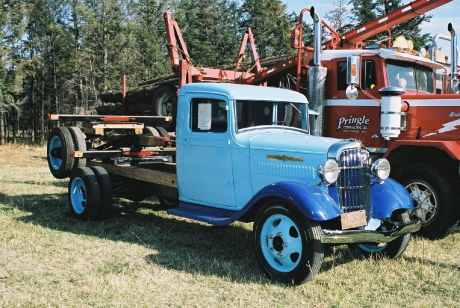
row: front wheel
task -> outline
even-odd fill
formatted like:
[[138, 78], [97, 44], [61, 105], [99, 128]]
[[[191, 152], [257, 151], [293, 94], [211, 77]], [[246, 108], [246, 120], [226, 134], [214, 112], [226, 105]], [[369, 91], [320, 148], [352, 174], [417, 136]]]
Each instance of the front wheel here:
[[399, 173], [400, 175], [395, 179], [404, 186], [411, 196], [414, 203], [415, 209], [413, 213], [420, 218], [422, 225], [419, 234], [427, 238], [432, 239], [444, 238], [452, 232], [458, 224], [458, 216], [456, 213], [456, 198], [449, 182], [445, 176], [435, 168], [425, 164], [412, 164]]
[[[396, 259], [404, 252], [407, 247], [409, 243], [411, 238], [411, 234], [409, 233], [387, 243], [365, 243], [349, 244], [349, 249], [357, 253], [366, 258], [376, 257], [378, 258], [383, 257], [391, 259]], [[408, 212], [404, 212], [404, 213], [400, 215], [398, 220], [402, 223], [406, 224], [410, 222], [410, 218]]]
[[284, 200], [275, 200], [266, 204], [258, 214], [254, 223], [253, 234], [253, 241], [255, 257], [260, 267], [267, 277], [282, 282], [296, 285], [312, 279], [320, 271], [324, 256], [324, 247], [320, 240], [321, 233], [321, 229], [318, 223], [308, 219], [303, 215], [293, 206], [288, 202]]

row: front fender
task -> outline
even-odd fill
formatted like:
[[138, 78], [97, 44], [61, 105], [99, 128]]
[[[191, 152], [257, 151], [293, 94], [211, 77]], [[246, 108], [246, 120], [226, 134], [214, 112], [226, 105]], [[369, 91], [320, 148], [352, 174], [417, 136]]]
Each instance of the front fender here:
[[294, 181], [284, 181], [271, 184], [261, 189], [251, 200], [247, 206], [251, 207], [259, 201], [265, 198], [273, 197], [277, 197], [285, 199], [289, 201], [294, 205], [308, 218], [314, 221], [323, 221], [332, 219], [337, 217], [342, 213], [336, 202], [326, 193], [320, 189], [310, 184]]
[[391, 179], [387, 179], [381, 184], [373, 184], [371, 187], [371, 195], [372, 217], [380, 219], [385, 219], [391, 217], [393, 211], [397, 209], [404, 209], [408, 210], [413, 209], [413, 203], [412, 199], [410, 195], [402, 185], [395, 181]]

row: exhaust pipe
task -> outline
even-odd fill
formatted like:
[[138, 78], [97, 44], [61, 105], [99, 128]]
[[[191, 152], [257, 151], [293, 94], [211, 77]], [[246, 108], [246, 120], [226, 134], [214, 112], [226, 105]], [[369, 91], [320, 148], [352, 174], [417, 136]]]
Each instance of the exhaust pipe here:
[[451, 90], [450, 88], [451, 93], [457, 93], [459, 89], [458, 88], [459, 81], [457, 78], [458, 75], [457, 70], [457, 66], [458, 62], [457, 58], [458, 54], [457, 47], [457, 40], [456, 33], [451, 23], [449, 23], [448, 26], [448, 31], [450, 32], [451, 36], [451, 67], [450, 82]]
[[321, 24], [321, 18], [312, 5], [310, 12], [310, 15], [313, 20], [314, 24], [313, 31], [314, 29], [314, 53], [313, 64], [316, 66], [321, 66], [321, 62], [320, 58], [321, 54], [321, 39], [322, 35]]
[[312, 6], [309, 13], [314, 22], [314, 52], [313, 65], [307, 69], [308, 79], [308, 93], [307, 98], [309, 102], [309, 108], [315, 112], [310, 112], [309, 120], [310, 128], [310, 134], [318, 136], [324, 135], [324, 110], [325, 92], [327, 69], [326, 67], [321, 66], [321, 29], [322, 25], [320, 16]]

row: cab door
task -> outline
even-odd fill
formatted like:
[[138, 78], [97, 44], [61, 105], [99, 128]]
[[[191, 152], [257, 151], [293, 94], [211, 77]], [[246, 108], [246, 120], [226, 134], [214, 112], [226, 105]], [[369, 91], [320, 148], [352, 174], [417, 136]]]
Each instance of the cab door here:
[[177, 170], [179, 194], [179, 200], [186, 202], [218, 207], [236, 207], [232, 165], [232, 152], [230, 146], [229, 111], [228, 101], [225, 97], [217, 95], [202, 95], [190, 93], [185, 96], [185, 101], [189, 103], [188, 114], [184, 114], [177, 120], [186, 122], [178, 125], [177, 150]]

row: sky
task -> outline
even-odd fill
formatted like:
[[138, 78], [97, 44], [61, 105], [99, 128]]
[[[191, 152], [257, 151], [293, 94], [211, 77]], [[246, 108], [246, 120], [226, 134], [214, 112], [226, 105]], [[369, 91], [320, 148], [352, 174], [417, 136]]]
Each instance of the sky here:
[[[426, 13], [433, 16], [429, 23], [423, 23], [421, 26], [422, 33], [429, 33], [433, 36], [440, 34], [450, 37], [450, 33], [447, 30], [448, 23], [452, 23], [453, 27], [456, 32], [456, 36], [460, 37], [460, 0], [454, 0]], [[287, 6], [287, 12], [295, 11], [298, 15], [303, 8], [314, 6], [316, 10], [322, 18], [329, 11], [333, 9], [333, 0], [325, 0], [318, 4], [318, 1], [296, 0], [282, 0]], [[437, 41], [442, 48], [449, 48], [449, 42], [442, 40]], [[403, 4], [406, 4], [413, 1], [403, 1]], [[310, 18], [308, 14], [304, 19]]]

